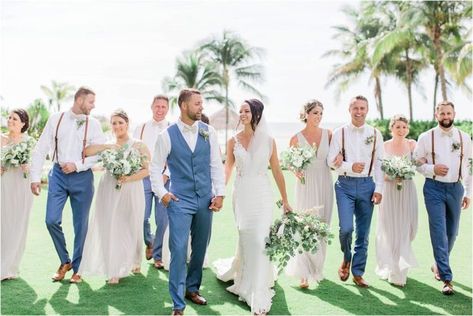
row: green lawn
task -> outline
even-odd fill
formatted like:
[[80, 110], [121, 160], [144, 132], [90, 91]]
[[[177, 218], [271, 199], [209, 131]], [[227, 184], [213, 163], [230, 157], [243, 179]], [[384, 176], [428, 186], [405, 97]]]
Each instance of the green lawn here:
[[[332, 229], [336, 237], [328, 249], [325, 271], [326, 279], [317, 286], [313, 285], [307, 290], [298, 289], [298, 281], [281, 275], [276, 285], [271, 314], [433, 314], [472, 314], [472, 260], [471, 233], [472, 216], [471, 208], [463, 213], [460, 230], [451, 258], [456, 294], [450, 297], [443, 296], [439, 291], [441, 284], [434, 280], [429, 268], [433, 260], [428, 229], [428, 223], [421, 192], [422, 180], [419, 176], [416, 180], [418, 185], [420, 210], [418, 234], [413, 246], [420, 266], [411, 271], [405, 288], [399, 289], [377, 278], [375, 272], [374, 234], [376, 225], [376, 210], [373, 218], [370, 250], [365, 277], [371, 285], [369, 289], [358, 289], [350, 280], [345, 283], [338, 279], [337, 270], [342, 257], [338, 241], [338, 218], [334, 209]], [[104, 278], [88, 278], [80, 285], [71, 285], [67, 282], [52, 283], [50, 277], [60, 264], [44, 222], [46, 190], [36, 199], [30, 221], [27, 244], [21, 267], [20, 279], [1, 282], [1, 314], [170, 314], [172, 306], [167, 287], [167, 273], [153, 268], [150, 263], [143, 261], [141, 274], [125, 278], [116, 286], [107, 286]], [[186, 314], [249, 314], [249, 308], [235, 296], [224, 290], [229, 284], [217, 280], [211, 268], [205, 270], [201, 292], [209, 301], [208, 306], [197, 306], [190, 303], [186, 309]], [[231, 205], [231, 187], [229, 187], [224, 209], [214, 217], [213, 235], [209, 249], [210, 262], [218, 258], [233, 256], [236, 236]], [[68, 205], [64, 212], [63, 224], [70, 249], [72, 244], [71, 212]], [[290, 197], [295, 179], [286, 172]]]

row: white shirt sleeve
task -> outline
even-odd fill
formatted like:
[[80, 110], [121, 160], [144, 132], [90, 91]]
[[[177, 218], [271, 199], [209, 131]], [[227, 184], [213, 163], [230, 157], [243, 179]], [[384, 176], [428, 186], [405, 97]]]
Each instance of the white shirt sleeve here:
[[[90, 136], [88, 144], [86, 146], [90, 145], [101, 144], [106, 143], [106, 138], [102, 130], [100, 123], [94, 119], [90, 119], [89, 129], [88, 132]], [[98, 160], [98, 156], [97, 155], [91, 156], [85, 158], [83, 164], [82, 159], [74, 162], [76, 166], [76, 172], [79, 172], [87, 170], [91, 168], [96, 164]]]
[[341, 166], [337, 169], [334, 165], [333, 162], [336, 157], [341, 151], [342, 147], [341, 142], [341, 138], [342, 128], [339, 128], [333, 133], [332, 140], [330, 144], [329, 151], [327, 158], [327, 163], [330, 168], [335, 169], [340, 173], [348, 172], [352, 172], [352, 167], [353, 163], [349, 162], [343, 161]]
[[384, 174], [382, 170], [381, 171], [382, 160], [384, 157], [384, 146], [383, 139], [382, 135], [379, 130], [376, 130], [377, 135], [376, 152], [374, 157], [372, 158], [374, 159], [373, 166], [373, 171], [375, 183], [375, 192], [380, 193], [384, 192], [383, 191], [384, 185]]
[[166, 130], [159, 134], [155, 145], [153, 157], [152, 162], [150, 168], [150, 177], [152, 188], [152, 190], [160, 199], [168, 192], [164, 186], [162, 174], [162, 171], [164, 167], [171, 150], [171, 143], [168, 131]]
[[225, 186], [224, 171], [220, 149], [216, 132], [213, 127], [209, 126], [209, 131], [210, 151], [210, 156], [211, 178], [212, 182], [213, 190], [216, 196], [225, 196]]
[[[431, 154], [428, 148], [430, 144], [429, 140], [430, 133], [422, 133], [419, 138], [414, 151], [414, 159], [420, 159], [424, 158], [430, 161], [430, 157], [426, 157]], [[422, 165], [417, 167], [417, 171], [426, 177], [431, 178], [434, 176], [434, 165], [430, 163], [426, 162], [426, 163]]]
[[51, 116], [48, 120], [46, 125], [37, 143], [36, 144], [32, 154], [31, 171], [30, 169], [31, 179], [32, 183], [41, 181], [41, 177], [43, 165], [47, 155], [50, 151], [52, 144], [53, 138], [53, 134], [52, 121], [55, 116]]

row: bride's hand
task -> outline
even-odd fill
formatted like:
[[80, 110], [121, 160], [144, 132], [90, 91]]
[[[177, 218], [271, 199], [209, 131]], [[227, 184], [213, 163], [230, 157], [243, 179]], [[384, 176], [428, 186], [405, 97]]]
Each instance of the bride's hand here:
[[302, 171], [294, 171], [294, 173], [297, 179], [300, 180], [304, 177], [304, 172]]
[[285, 203], [284, 201], [282, 207], [285, 214], [292, 212], [292, 208], [287, 201]]

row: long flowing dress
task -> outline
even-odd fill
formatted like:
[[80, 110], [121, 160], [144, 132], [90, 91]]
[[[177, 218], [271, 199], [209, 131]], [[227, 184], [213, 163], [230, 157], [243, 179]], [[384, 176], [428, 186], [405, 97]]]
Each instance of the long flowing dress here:
[[[25, 248], [28, 225], [33, 202], [33, 195], [31, 191], [29, 177], [25, 179], [21, 168], [10, 168], [2, 174], [1, 179], [1, 279], [12, 278], [17, 277], [19, 270], [20, 262], [24, 252]], [[26, 141], [29, 136], [24, 136], [22, 141]]]
[[[395, 181], [386, 181], [384, 188], [382, 201], [379, 208], [376, 237], [376, 249], [377, 265], [375, 272], [380, 278], [385, 279], [389, 282], [401, 285], [405, 285], [407, 278], [408, 269], [417, 266], [417, 262], [411, 244], [415, 237], [417, 232], [418, 218], [418, 210], [417, 195], [414, 180], [403, 180], [403, 189], [397, 190]], [[385, 152], [387, 158], [391, 153]]]
[[[107, 170], [100, 180], [96, 194], [95, 213], [89, 224], [89, 228], [84, 247], [83, 256], [79, 270], [79, 274], [84, 276], [91, 275], [105, 276], [109, 279], [115, 277], [122, 278], [128, 276], [133, 269], [140, 267], [143, 254], [142, 240], [143, 232], [143, 223], [145, 204], [142, 181], [135, 181], [123, 183], [120, 190], [115, 188], [117, 181]], [[128, 140], [129, 150], [137, 150], [132, 147], [135, 140]]]
[[[317, 154], [304, 172], [305, 178], [305, 185], [301, 181], [297, 181], [295, 190], [296, 198], [296, 211], [302, 211], [312, 209], [311, 214], [318, 216], [322, 220], [330, 226], [331, 221], [333, 204], [333, 187], [331, 173], [326, 161], [329, 149], [329, 135], [328, 130], [323, 129], [320, 143], [317, 149]], [[286, 274], [297, 277], [318, 282], [324, 278], [323, 273], [323, 268], [326, 256], [327, 245], [324, 241], [318, 250], [315, 254], [308, 253], [298, 254], [293, 258], [290, 259], [286, 268]], [[304, 136], [299, 131], [297, 138], [299, 146], [310, 146]]]
[[233, 196], [233, 206], [235, 219], [239, 237], [235, 258], [217, 260], [214, 264], [219, 279], [226, 282], [233, 279], [235, 283], [226, 289], [239, 296], [240, 300], [245, 301], [251, 308], [251, 313], [267, 313], [270, 309], [274, 293], [273, 289], [275, 276], [274, 267], [265, 253], [265, 239], [269, 234], [271, 224], [274, 203], [271, 185], [268, 173], [268, 164], [272, 148], [272, 138], [266, 135], [261, 147], [251, 143], [247, 151], [235, 138], [234, 152], [236, 171]]

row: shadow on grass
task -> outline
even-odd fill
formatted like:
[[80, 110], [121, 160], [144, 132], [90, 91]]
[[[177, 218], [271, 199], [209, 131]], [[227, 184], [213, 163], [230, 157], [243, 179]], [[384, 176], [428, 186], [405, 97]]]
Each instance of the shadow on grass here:
[[[320, 299], [344, 310], [348, 313], [357, 315], [368, 314], [372, 315], [379, 314], [412, 315], [439, 314], [437, 309], [432, 310], [428, 306], [434, 306], [442, 309], [449, 314], [471, 314], [471, 298], [457, 292], [454, 296], [446, 297], [440, 293], [440, 286], [438, 289], [427, 285], [414, 279], [408, 279], [407, 286], [398, 290], [403, 292], [402, 296], [376, 288], [362, 289], [358, 288], [353, 284], [338, 284], [328, 280], [322, 281], [316, 289], [308, 290], [307, 293], [316, 296]], [[348, 287], [357, 291], [355, 292], [351, 291]], [[390, 303], [385, 302], [389, 299]]]
[[38, 296], [32, 287], [21, 278], [19, 278], [12, 280], [6, 280], [1, 282], [1, 315], [10, 314], [45, 314], [45, 306], [48, 300], [44, 299], [37, 301]]

